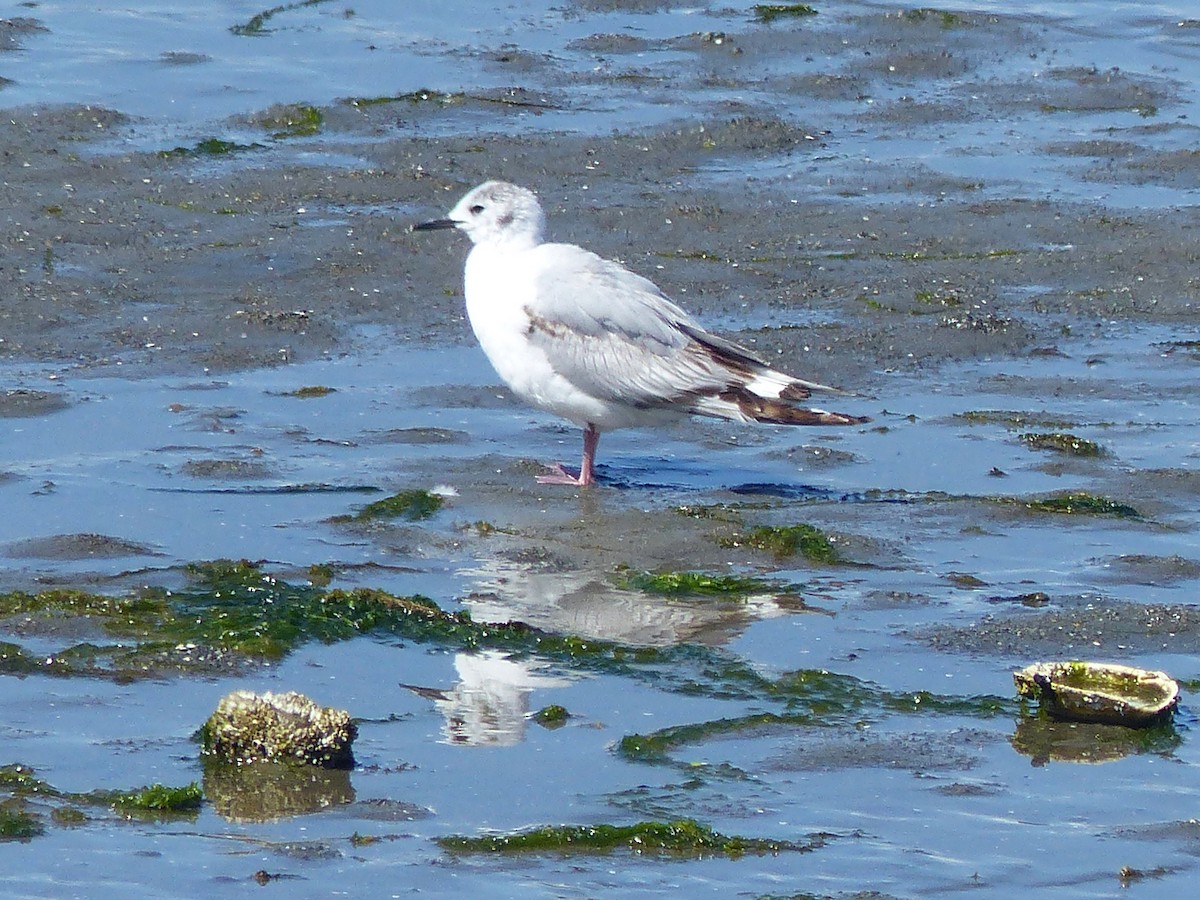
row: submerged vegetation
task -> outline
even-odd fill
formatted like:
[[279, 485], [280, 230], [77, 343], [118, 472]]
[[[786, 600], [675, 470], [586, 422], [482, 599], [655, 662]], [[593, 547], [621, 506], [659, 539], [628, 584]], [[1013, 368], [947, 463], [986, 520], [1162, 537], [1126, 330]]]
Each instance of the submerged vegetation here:
[[0, 801], [0, 839], [27, 840], [45, 833], [42, 816], [26, 807], [32, 806], [49, 807], [51, 822], [61, 826], [74, 826], [88, 821], [90, 816], [78, 808], [107, 809], [124, 818], [194, 816], [203, 802], [203, 790], [194, 782], [182, 787], [171, 787], [157, 783], [128, 791], [96, 790], [85, 792], [69, 792], [59, 790], [38, 778], [30, 767], [19, 764], [0, 765], [0, 791], [9, 794], [8, 799]]
[[293, 584], [265, 572], [251, 562], [226, 560], [190, 566], [192, 582], [181, 590], [150, 590], [134, 596], [115, 597], [68, 591], [0, 594], [0, 616], [23, 615], [25, 633], [36, 633], [38, 620], [60, 621], [63, 615], [85, 617], [97, 638], [51, 654], [32, 654], [14, 644], [0, 645], [0, 672], [130, 678], [156, 677], [169, 673], [231, 671], [262, 661], [279, 660], [304, 642], [335, 642], [372, 633], [465, 652], [492, 649], [519, 658], [533, 656], [571, 669], [638, 679], [668, 692], [776, 705], [786, 714], [807, 714], [830, 722], [861, 718], [905, 708], [937, 709], [942, 703], [963, 711], [977, 709], [975, 701], [952, 697], [894, 695], [851, 676], [812, 669], [769, 675], [729, 651], [701, 645], [637, 646], [544, 631], [519, 622], [475, 622], [466, 611], [445, 611], [428, 598], [395, 596], [375, 589], [327, 590], [309, 583]]
[[755, 19], [762, 23], [770, 23], [781, 19], [810, 17], [819, 14], [815, 8], [807, 4], [755, 4], [753, 10]]
[[799, 555], [811, 562], [830, 564], [840, 561], [840, 555], [829, 537], [817, 527], [803, 523], [787, 526], [765, 526], [757, 527], [747, 533], [722, 541], [723, 546], [746, 546], [772, 553], [779, 559]]
[[1022, 501], [1018, 501], [1031, 511], [1074, 515], [1107, 516], [1128, 519], [1142, 519], [1142, 515], [1136, 508], [1109, 498], [1084, 492], [1065, 492], [1046, 497]]
[[898, 14], [903, 21], [914, 23], [923, 23], [927, 21], [937, 22], [943, 28], [952, 28], [964, 25], [965, 21], [962, 15], [948, 11], [924, 7], [905, 10]]
[[1103, 448], [1098, 444], [1092, 441], [1080, 438], [1067, 432], [1058, 432], [1044, 433], [1028, 432], [1018, 435], [1019, 439], [1033, 449], [1040, 450], [1048, 450], [1078, 457], [1099, 457], [1105, 455]]
[[334, 521], [339, 522], [356, 521], [360, 522], [378, 519], [395, 519], [400, 518], [410, 521], [417, 521], [430, 518], [444, 506], [444, 496], [426, 490], [409, 489], [368, 504], [353, 515], [337, 517]]
[[0, 806], [0, 841], [27, 841], [44, 833], [45, 829], [39, 818], [21, 808], [10, 808], [6, 806]]
[[295, 0], [295, 2], [274, 6], [254, 15], [244, 24], [231, 26], [229, 30], [235, 35], [242, 36], [263, 36], [270, 33], [272, 29], [267, 27], [267, 23], [274, 17], [282, 13], [319, 5], [330, 0]]
[[682, 819], [668, 822], [642, 822], [622, 826], [605, 824], [568, 826], [548, 826], [510, 834], [473, 837], [449, 836], [436, 840], [443, 849], [460, 854], [478, 853], [521, 854], [551, 853], [577, 855], [604, 854], [625, 850], [637, 854], [694, 858], [721, 856], [736, 858], [749, 854], [756, 855], [775, 854], [787, 851], [810, 851], [822, 845], [823, 838], [818, 837], [807, 843], [723, 835], [692, 819]]
[[160, 151], [158, 155], [163, 158], [178, 157], [210, 157], [225, 156], [248, 151], [262, 150], [265, 146], [257, 143], [247, 144], [242, 144], [215, 137], [211, 137], [199, 141], [190, 147], [178, 146], [172, 149]]
[[955, 414], [954, 418], [973, 425], [999, 425], [1009, 428], [1020, 428], [1027, 429], [1032, 427], [1056, 430], [1064, 430], [1081, 424], [1075, 420], [1046, 413], [1006, 410], [972, 410]]
[[324, 397], [336, 392], [336, 388], [320, 385], [314, 385], [310, 386], [303, 386], [287, 393], [284, 395], [300, 399], [307, 399]]
[[255, 125], [269, 132], [272, 139], [281, 140], [291, 138], [311, 136], [319, 133], [324, 123], [324, 116], [320, 110], [312, 106], [300, 104], [280, 104], [272, 107], [254, 117], [253, 121]]
[[784, 588], [778, 583], [759, 578], [731, 575], [714, 575], [701, 572], [671, 571], [657, 573], [645, 572], [635, 572], [622, 568], [612, 578], [617, 587], [627, 590], [635, 590], [662, 596], [705, 596], [722, 595], [739, 596], [775, 592]]
[[199, 809], [203, 799], [203, 792], [199, 785], [194, 782], [182, 787], [170, 787], [158, 783], [129, 792], [112, 795], [102, 794], [95, 795], [102, 801], [111, 797], [110, 801], [112, 808], [125, 813], [189, 813]]
[[[671, 751], [725, 737], [748, 737], [791, 729], [845, 725], [861, 726], [862, 722], [891, 713], [911, 713], [915, 712], [988, 718], [999, 715], [1013, 715], [1019, 707], [1013, 701], [997, 696], [954, 697], [933, 695], [927, 692], [891, 693], [857, 679], [820, 670], [802, 670], [783, 675], [763, 692], [785, 700], [785, 712], [763, 712], [667, 727], [650, 733], [625, 735], [618, 743], [616, 751], [629, 760], [653, 764], [671, 763]], [[687, 770], [696, 775], [702, 767], [686, 764]]]
[[552, 704], [539, 709], [533, 716], [534, 721], [546, 728], [555, 728], [560, 727], [565, 724], [571, 716], [569, 712], [565, 707], [556, 704]]

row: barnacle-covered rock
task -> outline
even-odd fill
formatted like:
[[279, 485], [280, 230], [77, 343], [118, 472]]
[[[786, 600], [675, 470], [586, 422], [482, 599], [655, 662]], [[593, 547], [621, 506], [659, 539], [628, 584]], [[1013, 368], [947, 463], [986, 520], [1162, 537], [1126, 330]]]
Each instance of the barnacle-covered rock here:
[[358, 732], [347, 711], [320, 706], [304, 695], [294, 692], [257, 694], [240, 689], [223, 697], [216, 710], [200, 730], [204, 754], [238, 765], [262, 760], [287, 763], [298, 763], [331, 768], [349, 768], [353, 766], [352, 743]]

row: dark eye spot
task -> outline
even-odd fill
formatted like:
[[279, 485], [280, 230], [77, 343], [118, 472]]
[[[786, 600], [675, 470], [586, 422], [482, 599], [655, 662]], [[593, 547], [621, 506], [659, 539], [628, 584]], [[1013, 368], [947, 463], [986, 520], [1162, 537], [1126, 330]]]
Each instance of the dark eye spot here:
[[469, 211], [474, 215], [478, 215], [483, 212], [485, 207], [483, 205], [477, 204], [470, 207]]

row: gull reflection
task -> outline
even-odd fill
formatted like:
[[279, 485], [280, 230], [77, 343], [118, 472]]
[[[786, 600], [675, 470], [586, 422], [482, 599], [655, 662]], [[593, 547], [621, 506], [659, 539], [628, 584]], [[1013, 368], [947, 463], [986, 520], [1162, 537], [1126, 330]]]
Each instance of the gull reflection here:
[[639, 646], [666, 646], [681, 643], [725, 644], [738, 635], [752, 621], [796, 611], [799, 598], [771, 593], [733, 597], [663, 597], [615, 586], [604, 575], [591, 571], [537, 571], [528, 565], [503, 559], [491, 559], [463, 573], [476, 579], [476, 589], [462, 601], [476, 621], [487, 622], [520, 621], [546, 631]]
[[536, 688], [556, 687], [568, 684], [567, 680], [537, 673], [536, 664], [526, 660], [513, 661], [498, 651], [482, 651], [474, 654], [460, 653], [455, 655], [455, 666], [458, 676], [458, 683], [450, 690], [414, 689], [424, 696], [431, 697], [444, 718], [443, 732], [447, 742], [461, 745], [498, 747], [515, 745], [523, 740], [529, 712], [529, 695]]
[[[553, 566], [537, 567], [511, 560], [490, 559], [463, 573], [474, 580], [474, 590], [462, 601], [474, 621], [495, 623], [519, 621], [544, 631], [633, 646], [663, 647], [682, 643], [720, 645], [730, 641], [754, 620], [812, 609], [799, 596], [768, 593], [745, 596], [663, 597], [617, 586], [603, 574], [592, 571], [563, 571]], [[444, 717], [443, 733], [448, 743], [473, 746], [511, 746], [523, 740], [530, 717], [529, 698], [534, 689], [564, 686], [570, 681], [543, 674], [537, 661], [511, 659], [499, 650], [457, 654], [455, 660], [458, 681], [452, 689], [408, 687], [433, 701]]]

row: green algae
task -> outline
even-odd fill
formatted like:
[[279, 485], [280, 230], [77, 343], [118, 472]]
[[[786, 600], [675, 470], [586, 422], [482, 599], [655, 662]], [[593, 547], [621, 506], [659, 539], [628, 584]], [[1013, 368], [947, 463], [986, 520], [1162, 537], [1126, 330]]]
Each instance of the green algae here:
[[625, 735], [616, 746], [617, 753], [628, 760], [656, 764], [670, 762], [670, 752], [680, 747], [734, 734], [748, 735], [765, 728], [785, 726], [805, 726], [815, 724], [813, 716], [808, 713], [785, 714], [771, 713], [755, 713], [749, 715], [667, 727], [650, 733]]
[[882, 259], [908, 261], [977, 261], [1011, 257], [1019, 255], [1020, 251], [1012, 248], [999, 248], [990, 250], [978, 251], [969, 251], [947, 250], [938, 252], [922, 251], [882, 251], [873, 255]]
[[1092, 441], [1081, 438], [1067, 432], [1052, 432], [1048, 433], [1028, 432], [1018, 435], [1018, 439], [1033, 449], [1040, 450], [1048, 450], [1072, 456], [1094, 458], [1106, 455], [1104, 449], [1098, 444]]
[[918, 290], [914, 292], [914, 301], [920, 304], [942, 308], [962, 306], [963, 300], [956, 290], [943, 288]]
[[1126, 519], [1143, 519], [1142, 514], [1134, 507], [1105, 497], [1084, 492], [1066, 492], [1033, 500], [1015, 501], [1022, 503], [1026, 509], [1037, 512], [1073, 515], [1102, 516]]
[[300, 644], [315, 641], [330, 643], [373, 633], [464, 650], [490, 647], [518, 653], [539, 653], [565, 661], [606, 661], [620, 670], [643, 657], [641, 649], [544, 632], [519, 622], [475, 623], [467, 612], [445, 612], [434, 601], [418, 596], [402, 597], [367, 588], [326, 590], [311, 584], [291, 584], [246, 561], [220, 560], [188, 565], [189, 584], [176, 590], [149, 589], [132, 596], [106, 596], [74, 591], [16, 592], [0, 595], [0, 615], [22, 613], [28, 617], [25, 627], [35, 632], [38, 618], [51, 622], [66, 615], [79, 616], [110, 642], [88, 641], [36, 658], [11, 643], [0, 671], [127, 678], [150, 677], [170, 672], [204, 672], [234, 670], [251, 662], [279, 660]]
[[621, 567], [612, 578], [617, 587], [627, 590], [635, 590], [662, 596], [702, 596], [723, 595], [741, 596], [779, 591], [783, 588], [777, 583], [758, 578], [729, 575], [715, 575], [694, 571], [636, 572]]
[[203, 792], [199, 785], [194, 782], [182, 787], [170, 787], [157, 783], [128, 792], [109, 795], [100, 792], [96, 797], [107, 799], [114, 809], [125, 813], [138, 812], [161, 813], [192, 813], [199, 809], [203, 800]]
[[23, 795], [36, 794], [52, 795], [56, 793], [48, 784], [35, 776], [32, 768], [19, 764], [0, 765], [0, 789]]
[[351, 98], [345, 102], [357, 107], [367, 107], [400, 103], [420, 104], [430, 102], [437, 102], [443, 105], [459, 104], [468, 98], [462, 93], [449, 93], [428, 89], [418, 89], [402, 94]]
[[744, 534], [722, 540], [721, 545], [728, 547], [746, 546], [771, 553], [779, 559], [799, 555], [812, 562], [828, 564], [839, 562], [841, 558], [839, 552], [827, 535], [817, 527], [803, 523], [787, 526], [759, 526]]
[[675, 508], [675, 512], [686, 517], [695, 519], [740, 524], [742, 520], [739, 508], [726, 504], [714, 504], [712, 505], [682, 505]]
[[308, 583], [292, 584], [245, 561], [222, 560], [189, 566], [189, 583], [175, 590], [155, 589], [122, 598], [63, 591], [0, 595], [0, 608], [27, 610], [24, 628], [35, 634], [38, 617], [62, 618], [65, 609], [86, 610], [86, 620], [105, 640], [88, 641], [37, 658], [18, 650], [7, 670], [47, 674], [132, 679], [188, 672], [208, 673], [237, 671], [248, 665], [280, 659], [307, 642], [331, 643], [366, 635], [378, 635], [465, 652], [493, 649], [517, 658], [538, 657], [569, 669], [635, 679], [672, 693], [775, 705], [785, 712], [836, 718], [898, 708], [938, 709], [942, 701], [932, 697], [923, 703], [895, 698], [854, 678], [814, 669], [768, 676], [730, 651], [691, 643], [649, 648], [544, 631], [520, 622], [476, 623], [466, 611], [445, 612], [431, 599], [418, 596], [403, 597], [368, 588], [326, 590]]
[[[763, 695], [787, 700], [785, 712], [756, 712], [745, 715], [671, 726], [648, 733], [626, 735], [616, 745], [616, 752], [627, 760], [651, 764], [671, 764], [671, 752], [683, 747], [732, 736], [750, 737], [784, 729], [856, 725], [897, 713], [922, 713], [983, 718], [1015, 714], [1019, 706], [1008, 698], [986, 695], [963, 697], [936, 695], [928, 692], [902, 693], [889, 692], [855, 678], [819, 670], [801, 670], [765, 683]], [[688, 765], [689, 770], [696, 772], [698, 767]]]
[[272, 107], [254, 117], [254, 123], [259, 127], [269, 132], [271, 137], [276, 140], [312, 136], [319, 133], [324, 123], [324, 117], [321, 111], [315, 107], [301, 104], [283, 104]]
[[871, 489], [858, 496], [864, 501], [903, 503], [907, 504], [967, 502], [985, 503], [1022, 508], [1032, 512], [1111, 517], [1142, 520], [1146, 517], [1135, 507], [1103, 496], [1081, 491], [1069, 491], [1033, 498], [1004, 495], [985, 495], [951, 494], [939, 491], [911, 492], [901, 489]]
[[35, 815], [21, 808], [13, 808], [7, 805], [0, 805], [0, 841], [28, 841], [45, 833], [45, 828], [40, 819]]
[[87, 815], [81, 810], [73, 806], [64, 806], [54, 808], [51, 813], [51, 818], [54, 824], [68, 827], [86, 824], [89, 820]]
[[680, 250], [666, 250], [658, 251], [656, 255], [665, 258], [692, 261], [700, 261], [732, 263], [732, 259], [724, 255], [714, 253], [710, 251], [698, 249], [694, 250]]
[[810, 851], [819, 846], [819, 842], [805, 843], [724, 835], [691, 818], [666, 822], [643, 821], [630, 825], [581, 825], [547, 826], [509, 834], [473, 837], [448, 836], [435, 839], [440, 847], [455, 854], [540, 854], [601, 855], [623, 850], [639, 855], [697, 858], [720, 856], [736, 858], [746, 855], [764, 855], [790, 851]]
[[409, 489], [368, 504], [352, 515], [334, 517], [331, 521], [338, 523], [369, 521], [379, 519], [404, 519], [408, 521], [418, 521], [430, 518], [444, 506], [444, 499], [442, 495], [419, 489]]
[[754, 4], [753, 10], [756, 21], [766, 24], [782, 19], [811, 17], [817, 15], [818, 11], [813, 7], [807, 4]]
[[[104, 790], [99, 789], [87, 792], [70, 792], [62, 791], [39, 779], [32, 768], [21, 764], [0, 765], [0, 790], [10, 796], [0, 804], [0, 819], [4, 810], [24, 812], [22, 804], [36, 800], [51, 807], [51, 820], [58, 825], [77, 825], [87, 821], [89, 817], [78, 807], [103, 807], [126, 817], [137, 815], [163, 816], [178, 815], [194, 815], [202, 803], [204, 793], [195, 782], [182, 787], [169, 787], [158, 783], [126, 791]], [[14, 828], [20, 824], [17, 819]]]
[[17, 645], [0, 646], [0, 671], [23, 674], [35, 671], [47, 674], [138, 678], [173, 671], [209, 671], [230, 669], [251, 661], [280, 659], [304, 641], [334, 642], [389, 627], [399, 630], [417, 611], [431, 621], [446, 616], [430, 601], [420, 598], [402, 598], [367, 590], [327, 591], [312, 585], [294, 585], [263, 572], [252, 563], [221, 560], [188, 566], [189, 584], [177, 590], [151, 589], [129, 596], [105, 596], [76, 591], [15, 592], [0, 595], [0, 617], [19, 613], [30, 618], [30, 625], [72, 615], [86, 620], [99, 636], [113, 641], [92, 640], [34, 658]]
[[306, 573], [311, 585], [318, 588], [323, 588], [328, 586], [336, 575], [337, 571], [333, 565], [327, 564], [312, 564], [307, 569]]
[[11, 642], [0, 642], [0, 674], [25, 675], [43, 671], [43, 659], [35, 657], [29, 654], [20, 646]]
[[917, 8], [905, 10], [901, 13], [901, 18], [905, 21], [913, 23], [922, 23], [928, 21], [935, 21], [943, 28], [948, 29], [964, 25], [965, 21], [961, 15], [948, 11], [929, 8]]
[[284, 394], [286, 396], [302, 399], [307, 399], [324, 397], [336, 392], [336, 388], [325, 386], [316, 385], [312, 386], [304, 386]]
[[551, 704], [541, 709], [534, 713], [532, 718], [539, 724], [547, 728], [556, 728], [566, 724], [567, 720], [571, 717], [569, 712], [565, 707], [555, 704]]
[[264, 149], [263, 145], [257, 143], [249, 144], [244, 144], [213, 137], [199, 141], [190, 147], [180, 146], [167, 150], [159, 151], [158, 156], [162, 158], [182, 157], [187, 158], [225, 156], [243, 152]]
[[254, 15], [244, 24], [230, 26], [229, 31], [235, 35], [256, 37], [268, 35], [274, 30], [267, 27], [267, 23], [276, 16], [282, 13], [319, 5], [330, 0], [298, 0], [296, 2], [275, 6]]
[[[557, 108], [543, 100], [527, 97], [524, 89], [514, 88], [494, 95], [482, 94], [470, 94], [463, 92], [446, 92], [429, 89], [419, 89], [400, 94], [348, 98], [344, 102], [355, 107], [360, 108], [402, 103], [417, 105], [435, 103], [443, 107], [453, 106], [469, 102], [527, 109], [544, 110]], [[476, 145], [461, 152], [484, 152], [484, 147]]]

